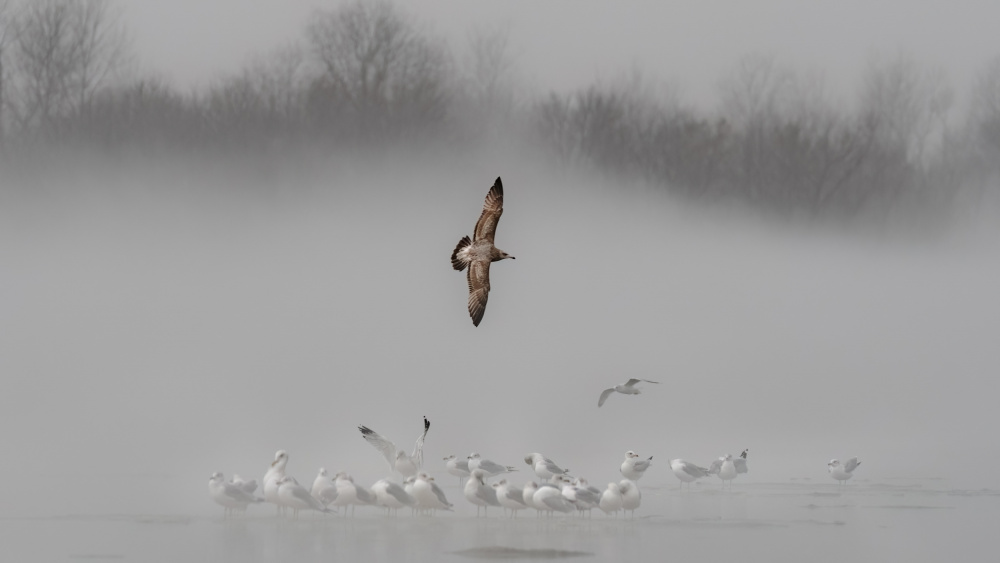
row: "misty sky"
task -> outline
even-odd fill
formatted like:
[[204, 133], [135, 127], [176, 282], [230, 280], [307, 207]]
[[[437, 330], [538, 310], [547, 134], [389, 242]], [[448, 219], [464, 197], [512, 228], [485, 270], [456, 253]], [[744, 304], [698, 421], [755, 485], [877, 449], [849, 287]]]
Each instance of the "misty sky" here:
[[[995, 23], [1000, 19], [1000, 4], [986, 0], [914, 2], [903, 0], [797, 2], [793, 0], [678, 2], [644, 1], [594, 2], [564, 0], [499, 2], [450, 0], [416, 0], [398, 3], [432, 30], [448, 39], [456, 53], [462, 50], [467, 32], [476, 26], [509, 25], [516, 62], [529, 88], [566, 90], [586, 85], [598, 78], [614, 80], [635, 67], [656, 81], [678, 84], [685, 100], [695, 103], [714, 96], [716, 84], [742, 56], [752, 53], [772, 54], [793, 67], [823, 71], [829, 89], [837, 95], [851, 96], [854, 82], [871, 56], [891, 57], [900, 52], [911, 54], [921, 63], [945, 69], [953, 85], [962, 92], [983, 63], [1000, 52]], [[313, 8], [330, 8], [340, 4], [313, 0], [181, 0], [170, 2], [131, 0], [123, 3], [125, 20], [134, 34], [139, 60], [145, 70], [162, 73], [183, 86], [200, 86], [221, 73], [235, 72], [249, 55], [301, 38], [305, 21]]]

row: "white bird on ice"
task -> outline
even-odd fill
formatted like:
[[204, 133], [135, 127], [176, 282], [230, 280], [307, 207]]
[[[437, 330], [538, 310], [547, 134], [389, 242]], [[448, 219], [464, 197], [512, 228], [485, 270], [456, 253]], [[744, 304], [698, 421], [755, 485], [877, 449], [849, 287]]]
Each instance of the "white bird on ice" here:
[[314, 480], [310, 492], [312, 496], [316, 498], [325, 506], [329, 505], [337, 498], [337, 488], [332, 478], [329, 474], [325, 467], [319, 469], [317, 476]]
[[730, 481], [730, 489], [732, 485], [732, 480], [736, 478], [739, 474], [747, 473], [746, 456], [748, 450], [744, 450], [740, 457], [734, 459], [731, 453], [713, 462], [709, 469], [709, 473], [716, 474], [719, 478], [723, 480], [723, 487], [726, 481]]
[[232, 515], [233, 511], [244, 511], [248, 504], [262, 502], [263, 500], [245, 491], [237, 485], [225, 482], [224, 475], [220, 472], [215, 472], [210, 477], [208, 487], [211, 498], [218, 504], [224, 507], [224, 517], [228, 517]]
[[624, 394], [634, 395], [641, 394], [641, 389], [634, 386], [639, 382], [642, 381], [649, 383], [658, 384], [659, 382], [648, 380], [632, 378], [628, 380], [624, 385], [617, 385], [602, 392], [599, 399], [598, 406], [601, 407], [612, 393], [616, 392]]
[[446, 462], [446, 468], [449, 474], [459, 477], [461, 485], [470, 474], [469, 465], [469, 458], [460, 458], [454, 455], [450, 455], [442, 459]]
[[417, 506], [422, 509], [429, 510], [444, 510], [451, 511], [453, 506], [450, 502], [448, 502], [443, 491], [433, 480], [434, 479], [425, 473], [420, 473], [416, 476], [413, 486], [413, 495], [417, 501]]
[[376, 501], [375, 497], [367, 488], [355, 484], [353, 478], [345, 472], [339, 472], [335, 477], [334, 481], [337, 489], [337, 496], [331, 504], [334, 506], [351, 506], [351, 514], [354, 515], [355, 507], [359, 505], [373, 505]]
[[414, 507], [417, 500], [400, 485], [385, 479], [381, 479], [374, 484], [371, 488], [372, 493], [375, 495], [377, 504], [384, 507], [388, 510], [394, 512], [403, 507]]
[[468, 457], [468, 467], [470, 472], [476, 469], [484, 470], [485, 478], [490, 478], [502, 474], [517, 471], [513, 466], [504, 466], [487, 459], [483, 459], [479, 453], [473, 452]]
[[690, 483], [698, 479], [709, 475], [709, 470], [686, 461], [682, 459], [675, 459], [670, 461], [670, 465], [671, 469], [675, 475], [681, 482], [681, 488], [684, 483], [688, 483], [690, 488]]
[[481, 469], [475, 469], [471, 471], [470, 477], [465, 484], [463, 492], [466, 499], [471, 503], [477, 506], [477, 518], [480, 512], [479, 507], [484, 507], [484, 512], [488, 517], [488, 506], [501, 506], [497, 498], [496, 491], [484, 482], [485, 472]]
[[599, 503], [599, 508], [607, 514], [612, 513], [617, 517], [617, 512], [622, 509], [623, 503], [623, 498], [620, 487], [617, 483], [611, 482], [601, 495]]
[[264, 489], [264, 497], [267, 502], [275, 504], [279, 515], [283, 512], [283, 507], [279, 501], [278, 496], [278, 486], [277, 481], [285, 476], [285, 469], [289, 459], [287, 452], [284, 450], [278, 450], [275, 454], [274, 459], [262, 480]]
[[[555, 483], [545, 483], [539, 486], [532, 496], [534, 506], [540, 511], [544, 511], [551, 516], [554, 511], [565, 513], [569, 513], [573, 512], [575, 508], [573, 503], [563, 496], [562, 489], [562, 481]], [[561, 479], [564, 477], [560, 476], [556, 479]]]
[[509, 483], [506, 479], [503, 479], [493, 485], [496, 492], [497, 499], [501, 506], [511, 510], [511, 518], [516, 518], [517, 511], [529, 507], [524, 500], [523, 491], [524, 490]]
[[525, 457], [525, 461], [533, 470], [540, 479], [547, 480], [551, 479], [554, 475], [568, 475], [569, 469], [562, 469], [551, 460], [538, 453], [532, 453]]
[[422, 452], [425, 438], [430, 425], [429, 421], [424, 416], [424, 430], [415, 442], [413, 453], [409, 455], [404, 451], [397, 448], [395, 444], [364, 425], [358, 427], [363, 437], [385, 457], [391, 469], [399, 473], [404, 477], [415, 475], [422, 467]]
[[837, 480], [839, 484], [845, 484], [853, 476], [853, 472], [861, 463], [857, 457], [852, 457], [843, 464], [838, 459], [832, 459], [828, 464], [828, 471], [831, 477]]
[[640, 456], [633, 451], [626, 452], [626, 457], [620, 468], [621, 474], [630, 480], [636, 481], [642, 477], [651, 464], [652, 456], [645, 460], [639, 459]]
[[299, 510], [308, 509], [326, 513], [332, 512], [317, 499], [311, 495], [309, 491], [302, 486], [292, 477], [287, 475], [278, 480], [278, 496], [281, 504], [293, 509], [293, 518], [297, 518]]
[[640, 506], [641, 502], [641, 492], [636, 482], [627, 479], [619, 482], [619, 486], [622, 496], [622, 507], [623, 511], [630, 511], [634, 520], [634, 510]]

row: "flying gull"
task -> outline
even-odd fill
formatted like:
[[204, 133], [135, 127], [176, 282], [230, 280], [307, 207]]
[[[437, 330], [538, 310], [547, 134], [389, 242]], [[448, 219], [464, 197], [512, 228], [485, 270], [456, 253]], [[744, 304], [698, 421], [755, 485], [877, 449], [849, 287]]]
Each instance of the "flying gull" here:
[[429, 421], [424, 416], [424, 428], [422, 434], [417, 438], [412, 455], [408, 455], [405, 451], [397, 448], [395, 444], [364, 425], [358, 427], [364, 439], [384, 455], [391, 469], [406, 477], [415, 475], [422, 466], [422, 452], [424, 441], [430, 425]]
[[635, 386], [638, 382], [643, 381], [649, 383], [658, 384], [659, 382], [648, 380], [634, 378], [629, 380], [623, 385], [616, 385], [615, 387], [604, 390], [601, 394], [599, 399], [598, 406], [601, 407], [612, 393], [617, 392], [625, 394], [640, 394], [641, 390]]
[[503, 211], [503, 189], [500, 177], [498, 177], [486, 197], [482, 213], [475, 226], [473, 238], [466, 236], [461, 239], [451, 255], [451, 261], [454, 269], [460, 271], [468, 267], [467, 277], [469, 290], [468, 309], [474, 325], [478, 327], [483, 317], [490, 289], [489, 272], [491, 262], [515, 257], [510, 255], [494, 246], [494, 239], [497, 225]]

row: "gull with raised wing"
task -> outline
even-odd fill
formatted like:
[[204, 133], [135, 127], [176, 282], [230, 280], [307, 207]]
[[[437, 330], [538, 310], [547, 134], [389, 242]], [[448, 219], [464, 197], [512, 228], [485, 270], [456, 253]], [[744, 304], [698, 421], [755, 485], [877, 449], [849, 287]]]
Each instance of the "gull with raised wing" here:
[[391, 469], [399, 473], [404, 477], [414, 476], [422, 467], [422, 452], [425, 438], [430, 426], [429, 421], [424, 416], [424, 428], [422, 433], [415, 442], [413, 453], [409, 455], [404, 451], [397, 448], [395, 444], [364, 425], [358, 427], [363, 437], [385, 457]]
[[482, 213], [476, 224], [472, 238], [466, 236], [461, 239], [451, 255], [451, 262], [454, 270], [461, 271], [468, 267], [467, 279], [469, 288], [468, 309], [474, 325], [478, 326], [483, 318], [490, 288], [489, 270], [492, 262], [514, 257], [496, 247], [494, 241], [497, 225], [503, 211], [503, 186], [499, 176], [486, 196]]
[[852, 457], [842, 464], [838, 459], [832, 459], [828, 464], [828, 471], [831, 477], [837, 480], [839, 484], [845, 484], [853, 476], [853, 472], [861, 463], [857, 457]]
[[641, 390], [635, 385], [640, 382], [644, 382], [658, 384], [659, 382], [648, 380], [632, 378], [622, 385], [617, 385], [602, 392], [599, 399], [598, 406], [601, 407], [612, 393], [616, 392], [624, 394], [633, 395], [641, 394]]

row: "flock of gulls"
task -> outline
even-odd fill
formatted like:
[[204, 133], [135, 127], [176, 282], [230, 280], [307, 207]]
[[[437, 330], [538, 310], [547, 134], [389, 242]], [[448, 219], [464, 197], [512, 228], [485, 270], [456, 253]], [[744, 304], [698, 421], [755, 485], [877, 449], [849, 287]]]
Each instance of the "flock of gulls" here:
[[[410, 454], [368, 427], [359, 426], [362, 437], [383, 455], [394, 477], [398, 475], [402, 479], [382, 478], [369, 487], [357, 484], [347, 471], [332, 475], [322, 467], [308, 489], [286, 472], [289, 456], [285, 450], [278, 450], [263, 478], [263, 497], [256, 496], [257, 480], [247, 480], [236, 474], [227, 482], [221, 472], [213, 473], [209, 481], [210, 497], [225, 510], [225, 517], [242, 514], [250, 504], [269, 503], [274, 505], [279, 516], [289, 514], [296, 519], [301, 509], [330, 514], [348, 506], [353, 517], [357, 506], [375, 506], [395, 516], [400, 508], [409, 508], [413, 514], [434, 514], [438, 511], [453, 511], [454, 505], [436, 481], [423, 467], [423, 447], [430, 423], [424, 416], [423, 429]], [[445, 471], [459, 478], [465, 500], [476, 506], [477, 514], [487, 516], [489, 507], [499, 507], [511, 518], [515, 518], [520, 510], [533, 509], [538, 515], [571, 514], [591, 516], [595, 507], [609, 516], [617, 517], [619, 512], [633, 513], [641, 504], [641, 491], [637, 483], [652, 465], [652, 457], [644, 459], [634, 451], [628, 451], [618, 470], [625, 479], [609, 482], [603, 490], [593, 486], [583, 477], [571, 475], [569, 470], [540, 453], [530, 453], [523, 459], [539, 481], [528, 481], [518, 487], [505, 476], [518, 471], [518, 467], [497, 463], [474, 452], [463, 459], [454, 455], [443, 458]], [[716, 475], [722, 482], [723, 489], [739, 475], [748, 472], [747, 459], [749, 450], [745, 449], [738, 457], [728, 454], [715, 460], [706, 468], [681, 459], [670, 460], [670, 469], [680, 481], [680, 488], [701, 478]], [[836, 458], [828, 464], [830, 476], [845, 484], [860, 463], [855, 456], [842, 465]], [[487, 480], [503, 477], [491, 484]]]
[[[395, 515], [400, 508], [410, 508], [413, 513], [433, 514], [439, 511], [452, 511], [454, 506], [437, 483], [423, 468], [423, 447], [430, 423], [424, 416], [423, 429], [410, 454], [365, 425], [359, 427], [362, 437], [384, 456], [394, 477], [399, 476], [402, 480], [380, 479], [369, 488], [355, 483], [350, 473], [340, 472], [332, 475], [322, 467], [308, 489], [285, 471], [290, 457], [285, 450], [278, 450], [263, 478], [263, 497], [257, 496], [258, 482], [234, 474], [228, 482], [220, 471], [213, 473], [208, 481], [211, 499], [224, 508], [226, 517], [243, 513], [250, 504], [267, 503], [275, 505], [278, 516], [289, 513], [296, 519], [300, 510], [330, 513], [349, 506], [352, 516], [357, 506], [375, 506]], [[629, 450], [619, 469], [624, 479], [609, 483], [603, 490], [590, 485], [584, 477], [576, 476], [540, 453], [530, 453], [523, 459], [538, 479], [518, 486], [503, 476], [519, 471], [516, 467], [500, 464], [473, 453], [463, 459], [453, 455], [444, 458], [446, 472], [459, 478], [465, 499], [485, 515], [490, 507], [500, 507], [512, 518], [526, 508], [550, 516], [556, 513], [590, 515], [594, 507], [616, 518], [621, 511], [633, 513], [641, 505], [641, 493], [638, 482], [652, 465], [652, 457], [645, 459]], [[489, 269], [492, 262], [516, 258], [494, 246], [496, 229], [503, 210], [503, 186], [499, 176], [488, 193], [472, 237], [464, 236], [452, 252], [451, 263], [456, 271], [467, 270], [469, 315], [476, 327], [483, 319], [490, 289]], [[731, 488], [733, 479], [747, 471], [747, 449], [737, 457], [728, 454], [713, 461], [707, 468], [679, 459], [670, 460], [670, 469], [680, 481], [680, 486], [714, 474]], [[845, 484], [860, 464], [856, 456], [843, 463], [835, 459], [828, 463], [829, 476]], [[659, 384], [655, 381], [632, 378], [625, 383], [604, 390], [597, 401], [600, 408], [613, 393], [639, 395], [638, 382]], [[504, 477], [492, 483], [486, 481], [497, 477]]]

